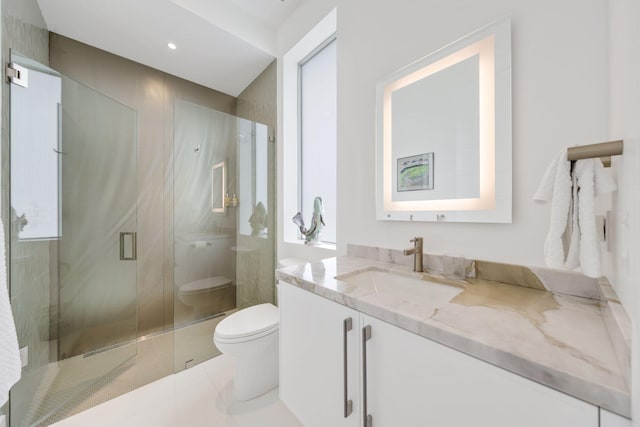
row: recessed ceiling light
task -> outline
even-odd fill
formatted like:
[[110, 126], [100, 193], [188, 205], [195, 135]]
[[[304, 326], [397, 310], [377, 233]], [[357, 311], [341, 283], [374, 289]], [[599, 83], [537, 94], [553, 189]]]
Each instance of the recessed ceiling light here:
[[168, 48], [172, 50], [176, 50], [177, 48], [177, 47], [173, 42], [172, 44], [171, 42], [167, 44]]

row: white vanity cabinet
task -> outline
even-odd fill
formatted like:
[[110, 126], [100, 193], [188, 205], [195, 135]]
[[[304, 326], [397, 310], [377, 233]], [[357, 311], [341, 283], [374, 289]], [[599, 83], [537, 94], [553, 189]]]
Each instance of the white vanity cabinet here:
[[[359, 339], [358, 335], [359, 317], [358, 312], [281, 281], [279, 286], [278, 297], [280, 312], [280, 328], [279, 332], [280, 348], [280, 398], [305, 427], [359, 427], [360, 378], [359, 373]], [[345, 405], [348, 412], [345, 418]]]
[[393, 426], [517, 427], [565, 427], [569, 426], [598, 427], [598, 408], [594, 406], [409, 332], [369, 316], [361, 315], [362, 327], [371, 326], [371, 337], [366, 344], [366, 360], [367, 394], [367, 412], [371, 415], [373, 427]]
[[603, 409], [600, 409], [600, 427], [632, 427], [631, 420], [612, 413], [607, 411]]
[[[280, 398], [306, 427], [322, 426], [408, 427], [419, 426], [458, 427], [468, 426], [481, 427], [564, 427], [569, 426], [598, 427], [598, 408], [594, 406], [444, 346], [281, 281], [279, 286], [280, 324]], [[344, 419], [344, 369], [346, 365], [348, 397], [353, 401], [353, 413]], [[345, 318], [352, 318], [352, 330], [347, 333], [347, 360], [344, 366], [344, 336], [343, 323]]]

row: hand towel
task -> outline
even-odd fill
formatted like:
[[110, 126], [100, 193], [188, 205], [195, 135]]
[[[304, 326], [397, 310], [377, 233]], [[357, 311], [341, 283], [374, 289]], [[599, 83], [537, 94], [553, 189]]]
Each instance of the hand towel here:
[[565, 246], [563, 242], [563, 236], [567, 227], [567, 222], [569, 215], [572, 199], [572, 186], [570, 168], [570, 163], [567, 159], [566, 149], [555, 156], [554, 159], [545, 172], [544, 176], [534, 196], [534, 200], [542, 202], [551, 202], [551, 215], [550, 228], [545, 241], [544, 250], [545, 263], [550, 267], [555, 268], [564, 268], [565, 264]]
[[[580, 264], [580, 254], [579, 250], [580, 246], [580, 233], [578, 217], [578, 190], [579, 188], [577, 175], [575, 173], [571, 173], [572, 190], [571, 191], [571, 199], [568, 218], [567, 225], [564, 235], [566, 246], [566, 257], [564, 265], [564, 268], [571, 270], [579, 268]], [[575, 172], [575, 164], [572, 171]]]
[[579, 239], [579, 263], [583, 273], [587, 276], [596, 278], [601, 276], [601, 264], [600, 245], [596, 228], [595, 201], [596, 196], [615, 191], [617, 187], [614, 180], [604, 169], [599, 159], [585, 159], [576, 162], [574, 173], [576, 177], [578, 190], [577, 201], [577, 214], [580, 238]]
[[551, 202], [551, 217], [550, 228], [545, 243], [544, 252], [546, 265], [553, 268], [575, 269], [580, 268], [584, 274], [590, 277], [601, 277], [601, 268], [600, 247], [597, 236], [595, 216], [595, 197], [616, 190], [616, 184], [609, 174], [605, 171], [599, 159], [585, 159], [576, 162], [572, 173], [565, 149], [556, 156], [545, 172], [544, 176], [534, 196], [534, 201]]
[[13, 317], [11, 309], [7, 285], [6, 266], [6, 258], [4, 240], [4, 228], [0, 219], [0, 407], [7, 403], [9, 390], [20, 379], [21, 373], [21, 364], [17, 336]]

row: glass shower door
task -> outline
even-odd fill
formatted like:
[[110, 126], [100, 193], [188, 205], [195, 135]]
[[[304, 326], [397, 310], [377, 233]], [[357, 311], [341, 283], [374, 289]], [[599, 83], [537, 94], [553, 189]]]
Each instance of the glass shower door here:
[[23, 369], [22, 378], [12, 391], [10, 417], [11, 427], [49, 424], [96, 403], [97, 394], [128, 368], [137, 352], [136, 221], [137, 188], [136, 153], [136, 112], [32, 60], [12, 53], [12, 63], [22, 68], [21, 76], [27, 84], [11, 83], [11, 213], [4, 212], [10, 223], [10, 271], [11, 297], [20, 346], [28, 348], [28, 363]]
[[60, 332], [59, 355], [61, 359], [103, 350], [111, 346], [135, 339], [137, 335], [136, 246], [136, 112], [68, 78], [62, 76], [62, 235], [58, 245], [60, 289]]

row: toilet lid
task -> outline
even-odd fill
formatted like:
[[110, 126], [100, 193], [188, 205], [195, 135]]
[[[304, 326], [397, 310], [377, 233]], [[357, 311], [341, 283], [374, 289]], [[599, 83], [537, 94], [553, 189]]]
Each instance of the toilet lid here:
[[279, 309], [270, 303], [266, 303], [243, 309], [231, 315], [220, 322], [215, 329], [215, 335], [220, 338], [227, 339], [239, 338], [253, 336], [278, 327], [279, 321]]
[[181, 286], [179, 288], [181, 292], [198, 292], [215, 288], [224, 286], [230, 284], [231, 282], [228, 278], [221, 276], [216, 276], [214, 277], [209, 277], [191, 282]]

